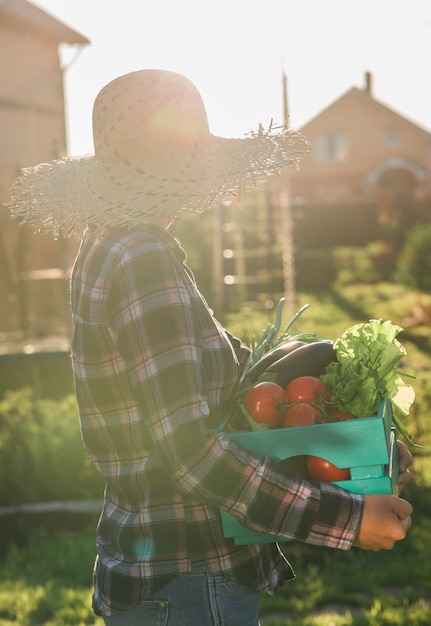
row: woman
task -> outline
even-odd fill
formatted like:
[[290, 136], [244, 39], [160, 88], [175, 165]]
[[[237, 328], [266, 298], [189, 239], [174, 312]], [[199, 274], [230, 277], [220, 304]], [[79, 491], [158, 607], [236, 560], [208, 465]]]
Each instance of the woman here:
[[[210, 134], [203, 102], [194, 85], [181, 75], [159, 70], [142, 70], [117, 78], [103, 88], [96, 99], [93, 114], [95, 155], [46, 164], [27, 170], [14, 187], [13, 215], [34, 225], [35, 230], [84, 234], [72, 274], [71, 297], [74, 326], [72, 357], [83, 439], [89, 456], [106, 481], [104, 505], [98, 526], [93, 607], [108, 625], [163, 624], [174, 626], [195, 624], [257, 625], [260, 592], [273, 593], [295, 574], [276, 544], [236, 546], [223, 536], [219, 510], [228, 511], [250, 530], [294, 540], [346, 550], [354, 545], [367, 550], [389, 549], [404, 537], [410, 525], [411, 505], [392, 495], [363, 496], [347, 492], [333, 485], [303, 480], [270, 459], [257, 457], [216, 432], [249, 351], [217, 322], [197, 288], [180, 244], [166, 231], [173, 219], [184, 210], [203, 211], [227, 197], [235, 196], [299, 160], [309, 147], [300, 135], [280, 129], [259, 132], [243, 139], [220, 139]], [[412, 462], [409, 453], [401, 447], [403, 470]]]

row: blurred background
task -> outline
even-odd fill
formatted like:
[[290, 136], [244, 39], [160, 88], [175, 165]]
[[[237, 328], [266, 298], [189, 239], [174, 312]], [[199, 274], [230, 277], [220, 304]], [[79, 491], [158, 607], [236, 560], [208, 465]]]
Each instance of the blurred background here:
[[244, 0], [160, 0], [153, 2], [90, 0], [0, 0], [0, 625], [77, 626], [102, 623], [91, 612], [91, 571], [94, 558], [94, 531], [104, 485], [86, 457], [82, 445], [70, 361], [71, 319], [68, 282], [79, 240], [38, 235], [10, 218], [7, 206], [11, 186], [21, 168], [63, 157], [93, 153], [91, 115], [94, 98], [105, 84], [122, 73], [150, 67], [176, 71], [190, 77], [203, 96], [213, 134], [234, 138], [272, 123], [300, 130], [312, 145], [302, 164], [236, 202], [222, 204], [206, 214], [181, 216], [170, 229], [188, 252], [188, 261], [208, 302], [228, 329], [249, 344], [274, 317], [276, 304], [285, 297], [285, 322], [304, 304], [312, 305], [299, 320], [300, 331], [336, 338], [350, 325], [373, 318], [389, 319], [403, 328], [399, 338], [408, 351], [402, 372], [412, 376], [417, 399], [406, 422], [414, 441], [425, 448], [414, 448], [416, 481], [403, 492], [414, 505], [414, 523], [407, 540], [389, 554], [341, 553], [288, 545], [299, 578], [294, 587], [263, 601], [261, 625], [340, 626], [389, 625], [429, 626], [431, 622], [431, 566], [427, 557], [431, 538], [431, 462], [429, 454], [429, 418], [431, 406], [431, 93], [428, 76], [431, 56], [431, 3], [427, 0], [267, 0], [263, 2]]

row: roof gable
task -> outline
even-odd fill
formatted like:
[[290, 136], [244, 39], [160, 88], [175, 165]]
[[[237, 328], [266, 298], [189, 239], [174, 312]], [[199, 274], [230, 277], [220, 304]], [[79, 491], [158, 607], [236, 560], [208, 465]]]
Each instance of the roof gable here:
[[362, 98], [367, 99], [368, 103], [377, 108], [384, 109], [393, 116], [395, 116], [404, 122], [414, 127], [417, 131], [425, 134], [431, 137], [431, 133], [426, 130], [402, 115], [391, 107], [381, 102], [373, 97], [369, 90], [365, 89], [360, 89], [356, 87], [352, 87], [330, 104], [323, 109], [303, 126], [299, 129], [306, 134], [306, 130], [308, 126], [316, 121], [328, 111], [350, 99], [355, 98]]
[[37, 36], [53, 40], [58, 43], [79, 44], [89, 44], [90, 42], [87, 38], [58, 20], [52, 16], [26, 0], [0, 0], [0, 24], [12, 27], [27, 32], [33, 36]]

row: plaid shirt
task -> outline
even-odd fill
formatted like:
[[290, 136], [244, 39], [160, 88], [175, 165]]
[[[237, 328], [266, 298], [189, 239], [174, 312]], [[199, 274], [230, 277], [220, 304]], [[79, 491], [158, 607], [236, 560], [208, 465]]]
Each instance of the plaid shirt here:
[[106, 616], [141, 603], [173, 576], [190, 572], [218, 573], [255, 589], [272, 593], [294, 574], [276, 544], [236, 546], [223, 536], [219, 512], [220, 508], [235, 516], [249, 529], [314, 544], [349, 550], [358, 530], [364, 498], [328, 484], [311, 483], [289, 474], [276, 461], [255, 456], [215, 431], [228, 406], [230, 396], [249, 350], [226, 332], [214, 318], [198, 290], [178, 242], [165, 231], [153, 225], [135, 229], [88, 230], [75, 263], [72, 279], [72, 303], [74, 322], [72, 357], [84, 447], [106, 482], [104, 505], [98, 526], [93, 607], [97, 614]]

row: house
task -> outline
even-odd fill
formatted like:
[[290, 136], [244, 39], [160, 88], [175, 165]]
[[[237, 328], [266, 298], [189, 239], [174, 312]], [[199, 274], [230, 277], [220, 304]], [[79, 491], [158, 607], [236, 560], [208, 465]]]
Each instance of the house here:
[[382, 191], [391, 192], [396, 196], [400, 194], [418, 200], [431, 197], [431, 134], [374, 98], [372, 92], [372, 75], [367, 72], [365, 76], [365, 87], [361, 89], [354, 86], [299, 130], [310, 140], [312, 147], [311, 154], [301, 163], [301, 168], [293, 177], [296, 202], [310, 204], [321, 204], [354, 202], [377, 198]]
[[374, 98], [371, 73], [366, 72], [364, 88], [352, 87], [299, 130], [311, 141], [311, 152], [301, 163], [300, 169], [292, 173], [291, 180], [292, 203], [299, 219], [298, 236], [300, 245], [340, 245], [361, 244], [373, 238], [373, 229], [407, 227], [418, 221], [431, 219], [431, 133], [402, 116], [393, 109]]
[[64, 278], [69, 256], [69, 243], [34, 236], [30, 229], [22, 228], [10, 218], [8, 210], [2, 205], [9, 200], [10, 187], [21, 168], [67, 155], [63, 82], [64, 69], [60, 66], [59, 45], [86, 46], [89, 40], [26, 0], [0, 0], [0, 268], [0, 287], [2, 295], [0, 303], [0, 333], [34, 335], [50, 333], [62, 317], [64, 326], [66, 282]]
[[[286, 300], [290, 290], [293, 301], [296, 284], [302, 289], [326, 288], [332, 282], [334, 269], [330, 250], [335, 247], [360, 247], [377, 242], [380, 267], [390, 275], [405, 236], [411, 226], [418, 222], [431, 221], [431, 134], [373, 97], [371, 73], [366, 72], [364, 87], [350, 89], [299, 129], [311, 143], [310, 153], [301, 160], [299, 170], [291, 168], [286, 176], [272, 181], [268, 186], [266, 196], [262, 198], [262, 190], [250, 194], [244, 212], [249, 218], [234, 226], [238, 211], [232, 210], [227, 220], [233, 224], [231, 232], [239, 232], [243, 240], [240, 246], [225, 234], [223, 246], [229, 250], [229, 259], [218, 273], [228, 275], [230, 287], [225, 287], [233, 307], [245, 301], [272, 301], [284, 290]], [[286, 80], [283, 75], [283, 111], [288, 113]], [[252, 226], [249, 234], [248, 221]]]

